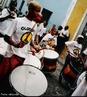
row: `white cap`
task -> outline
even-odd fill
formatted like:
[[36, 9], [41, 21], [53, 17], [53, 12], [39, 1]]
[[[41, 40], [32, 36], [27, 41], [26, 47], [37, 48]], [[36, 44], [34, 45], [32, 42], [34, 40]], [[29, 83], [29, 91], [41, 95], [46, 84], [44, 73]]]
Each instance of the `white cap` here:
[[78, 35], [77, 39], [78, 38], [84, 38], [84, 36], [82, 35]]

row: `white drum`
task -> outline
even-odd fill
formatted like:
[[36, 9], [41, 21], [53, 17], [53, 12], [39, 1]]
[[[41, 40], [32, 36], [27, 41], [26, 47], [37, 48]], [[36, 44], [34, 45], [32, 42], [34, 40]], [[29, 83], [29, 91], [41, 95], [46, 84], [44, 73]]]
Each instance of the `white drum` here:
[[44, 54], [44, 50], [41, 50], [37, 53], [35, 53], [35, 56], [41, 60], [44, 55], [42, 54]]
[[28, 55], [27, 56], [24, 62], [24, 65], [27, 65], [25, 64], [35, 66], [36, 68], [41, 69], [41, 63], [39, 59], [34, 55], [31, 54], [31, 52], [26, 54]]
[[17, 92], [22, 95], [25, 96], [39, 96], [43, 94], [43, 92], [44, 94], [47, 88], [48, 84], [48, 83], [46, 78], [44, 74], [38, 69], [32, 66], [26, 65], [25, 66], [23, 65], [21, 66], [19, 66], [14, 69], [10, 75], [9, 80], [11, 84], [11, 85], [16, 91]]
[[0, 54], [5, 55], [8, 45], [9, 44], [5, 42], [3, 38], [0, 38]]
[[47, 49], [44, 49], [45, 54], [44, 55], [45, 58], [52, 59], [56, 59], [60, 56], [59, 55], [56, 51]]

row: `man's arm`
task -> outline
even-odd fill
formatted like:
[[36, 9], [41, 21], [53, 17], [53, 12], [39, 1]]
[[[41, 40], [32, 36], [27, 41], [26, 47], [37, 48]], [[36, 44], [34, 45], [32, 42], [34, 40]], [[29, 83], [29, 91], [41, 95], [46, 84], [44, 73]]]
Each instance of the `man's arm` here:
[[4, 35], [4, 40], [9, 44], [17, 48], [21, 48], [25, 46], [27, 44], [23, 41], [21, 41], [17, 44], [12, 40], [10, 36], [6, 35]]
[[[3, 9], [2, 14], [0, 17], [0, 22], [2, 22], [10, 18], [14, 19], [14, 17], [12, 17], [12, 13], [7, 10], [8, 9]], [[8, 13], [8, 14], [7, 15], [7, 13]]]
[[15, 18], [10, 15], [8, 15], [8, 16], [0, 18], [0, 22], [2, 22], [10, 18], [14, 19]]

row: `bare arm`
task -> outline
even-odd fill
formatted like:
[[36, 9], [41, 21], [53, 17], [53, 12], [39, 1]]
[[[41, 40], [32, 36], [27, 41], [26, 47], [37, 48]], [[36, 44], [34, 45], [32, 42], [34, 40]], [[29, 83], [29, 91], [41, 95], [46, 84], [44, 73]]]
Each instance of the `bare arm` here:
[[12, 40], [10, 36], [6, 35], [4, 35], [4, 40], [9, 44], [15, 47], [20, 48], [24, 47], [25, 43], [26, 42], [21, 41], [21, 42], [17, 44]]

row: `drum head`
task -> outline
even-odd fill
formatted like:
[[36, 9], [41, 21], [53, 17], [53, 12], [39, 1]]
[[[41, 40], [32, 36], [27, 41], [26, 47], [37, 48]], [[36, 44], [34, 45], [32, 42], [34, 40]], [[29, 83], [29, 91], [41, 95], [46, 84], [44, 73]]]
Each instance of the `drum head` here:
[[55, 59], [59, 57], [59, 55], [56, 51], [45, 49], [44, 52], [45, 52], [44, 57], [47, 58], [51, 59]]
[[8, 45], [4, 40], [3, 38], [0, 38], [0, 54], [5, 55]]
[[47, 80], [44, 74], [38, 69], [32, 66], [29, 66], [25, 65], [27, 66], [21, 65], [23, 66], [19, 66], [13, 70], [10, 76], [10, 82], [12, 86], [18, 93], [23, 95], [26, 96], [39, 96], [43, 94], [46, 90], [48, 85]]
[[26, 58], [24, 62], [25, 65], [28, 64], [26, 65], [31, 64], [33, 66], [34, 66], [39, 69], [41, 69], [41, 63], [39, 59], [35, 56], [31, 54], [28, 53]]
[[39, 59], [41, 59], [43, 56], [43, 50], [41, 50], [37, 53], [35, 53], [35, 56]]

